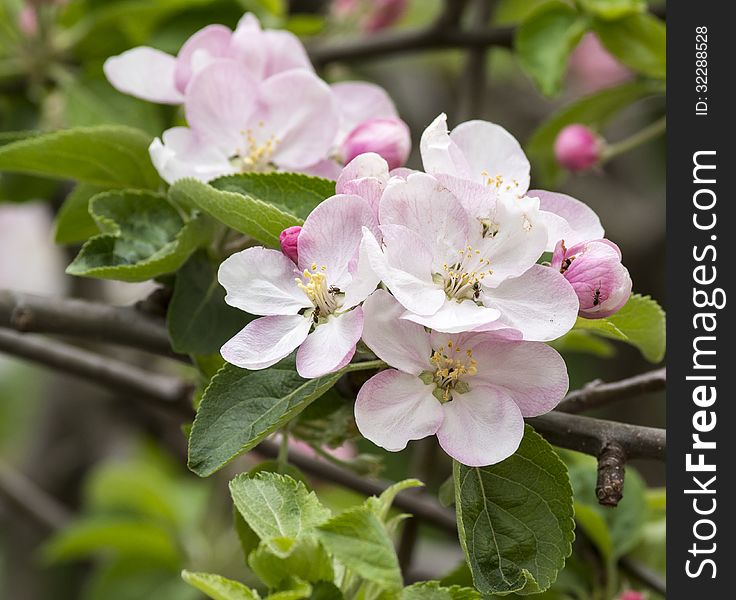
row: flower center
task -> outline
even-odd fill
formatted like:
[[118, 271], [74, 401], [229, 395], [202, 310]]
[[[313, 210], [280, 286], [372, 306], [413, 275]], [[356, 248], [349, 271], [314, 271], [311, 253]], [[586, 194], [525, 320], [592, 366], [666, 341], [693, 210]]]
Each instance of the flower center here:
[[442, 285], [447, 296], [459, 301], [470, 299], [475, 301], [479, 300], [482, 291], [481, 283], [484, 278], [491, 275], [490, 260], [482, 256], [480, 251], [469, 246], [458, 251], [459, 255], [458, 259], [454, 264], [443, 263], [443, 272], [434, 276], [435, 281]]
[[313, 318], [315, 322], [321, 317], [326, 317], [334, 312], [339, 308], [340, 300], [343, 295], [340, 289], [335, 286], [329, 286], [327, 282], [326, 270], [326, 266], [323, 265], [319, 267], [315, 262], [311, 266], [311, 270], [305, 269], [302, 274], [302, 278], [297, 277], [295, 280], [299, 288], [303, 290], [314, 306]]
[[436, 371], [427, 371], [420, 376], [425, 383], [436, 385], [434, 395], [443, 403], [450, 401], [454, 392], [463, 393], [468, 391], [469, 387], [465, 379], [477, 375], [477, 362], [473, 357], [472, 349], [464, 350], [449, 340], [447, 344], [434, 351], [430, 360]]
[[503, 176], [499, 174], [492, 176], [485, 170], [481, 172], [481, 176], [485, 179], [485, 184], [490, 187], [494, 188], [500, 192], [512, 192], [520, 187], [520, 183], [515, 179], [505, 180]]
[[[237, 168], [242, 172], [264, 172], [273, 170], [274, 166], [270, 161], [280, 141], [276, 136], [272, 135], [261, 142], [254, 134], [253, 129], [248, 129], [242, 132], [245, 139], [246, 145], [244, 150], [239, 149], [236, 153], [230, 160], [231, 164]], [[264, 122], [259, 122], [259, 129], [264, 126]]]

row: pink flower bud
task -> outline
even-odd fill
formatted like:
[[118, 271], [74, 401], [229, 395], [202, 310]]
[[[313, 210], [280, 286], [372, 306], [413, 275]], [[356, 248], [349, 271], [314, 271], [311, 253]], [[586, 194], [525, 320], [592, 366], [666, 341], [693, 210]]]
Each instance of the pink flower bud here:
[[618, 311], [627, 301], [631, 293], [632, 283], [628, 271], [621, 262], [621, 252], [615, 244], [606, 239], [601, 239], [581, 243], [567, 249], [562, 241], [558, 242], [550, 265], [561, 272], [574, 289], [580, 301], [579, 316], [590, 319], [607, 317]]
[[632, 73], [625, 67], [612, 55], [608, 52], [594, 33], [590, 32], [585, 34], [576, 48], [570, 55], [569, 68], [573, 81], [583, 94], [587, 94], [622, 83], [632, 78]]
[[371, 11], [362, 24], [362, 29], [366, 32], [375, 32], [389, 27], [401, 18], [405, 12], [408, 6], [408, 0], [375, 0], [371, 5]]
[[641, 592], [631, 590], [623, 592], [619, 598], [619, 600], [645, 600], [645, 597]]
[[342, 147], [343, 160], [347, 164], [358, 155], [370, 152], [378, 154], [385, 159], [391, 169], [402, 166], [407, 160], [411, 147], [411, 141], [409, 127], [399, 118], [377, 118], [362, 122], [352, 130], [345, 140]]
[[602, 142], [598, 136], [586, 126], [579, 124], [572, 124], [562, 129], [555, 140], [554, 147], [555, 157], [559, 164], [571, 171], [583, 171], [594, 165], [600, 160], [602, 151]]
[[293, 226], [287, 228], [281, 232], [279, 239], [282, 252], [295, 263], [297, 263], [298, 255], [297, 244], [298, 238], [302, 228], [301, 226]]
[[38, 19], [35, 7], [29, 4], [24, 4], [19, 13], [18, 14], [18, 27], [23, 34], [29, 37], [35, 36], [38, 31]]

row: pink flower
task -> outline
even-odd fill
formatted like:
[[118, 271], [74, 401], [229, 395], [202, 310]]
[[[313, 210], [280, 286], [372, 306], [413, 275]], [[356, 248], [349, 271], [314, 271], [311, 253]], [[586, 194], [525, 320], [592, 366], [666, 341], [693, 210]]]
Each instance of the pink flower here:
[[155, 139], [150, 148], [153, 165], [169, 184], [183, 177], [192, 177], [204, 181], [223, 175], [246, 171], [265, 171], [277, 169], [292, 171], [303, 170], [320, 157], [328, 154], [338, 126], [338, 114], [330, 88], [310, 71], [295, 69], [284, 71], [263, 80], [257, 79], [233, 59], [217, 59], [200, 70], [188, 85], [185, 109], [189, 128], [177, 127], [164, 132], [162, 139]]
[[298, 263], [298, 250], [297, 248], [298, 238], [302, 228], [301, 226], [293, 226], [283, 230], [279, 237], [280, 244], [282, 252], [295, 263]]
[[352, 130], [342, 145], [343, 160], [347, 163], [362, 153], [372, 152], [382, 156], [387, 162], [390, 169], [398, 168], [404, 165], [409, 155], [411, 148], [410, 133], [407, 125], [401, 119], [392, 118], [388, 119], [373, 119], [365, 121]]
[[38, 18], [36, 8], [30, 4], [25, 3], [21, 8], [18, 14], [18, 27], [23, 34], [29, 37], [35, 36], [38, 32]]
[[577, 172], [586, 170], [598, 163], [602, 156], [603, 143], [595, 133], [586, 126], [579, 124], [572, 124], [563, 128], [558, 134], [554, 144], [554, 152], [557, 162], [562, 166], [570, 171]]
[[364, 19], [362, 23], [362, 29], [369, 33], [378, 31], [388, 28], [401, 18], [406, 11], [408, 4], [408, 0], [376, 0], [371, 3], [371, 9], [368, 15]]
[[374, 271], [406, 310], [402, 317], [433, 329], [450, 333], [482, 329], [513, 329], [525, 339], [539, 341], [552, 340], [567, 332], [573, 326], [578, 308], [578, 301], [572, 290], [559, 273], [536, 264], [547, 243], [547, 233], [538, 216], [538, 200], [530, 198], [516, 199], [500, 197], [491, 219], [482, 222], [467, 212], [460, 201], [432, 176], [422, 173], [411, 173], [405, 180], [395, 177], [388, 182], [380, 200], [379, 219], [383, 242], [382, 246], [370, 231], [365, 230], [362, 246]]
[[630, 590], [622, 593], [618, 600], [645, 600], [645, 596], [640, 592]]
[[556, 406], [568, 390], [568, 378], [564, 361], [554, 349], [543, 343], [513, 341], [499, 338], [489, 333], [477, 333], [452, 335], [429, 332], [423, 327], [402, 318], [404, 308], [384, 290], [378, 290], [364, 302], [365, 319], [363, 340], [376, 354], [393, 368], [381, 372], [370, 379], [359, 392], [355, 406], [356, 423], [363, 436], [389, 451], [401, 451], [409, 441], [436, 434], [441, 447], [453, 458], [469, 466], [483, 466], [500, 462], [515, 452], [523, 436], [523, 418], [543, 414]]
[[291, 69], [313, 70], [311, 63], [300, 40], [291, 32], [276, 30], [262, 30], [256, 17], [247, 12], [242, 18], [234, 32], [222, 25], [210, 25], [197, 32], [185, 42], [176, 57], [150, 47], [137, 47], [105, 60], [104, 71], [111, 84], [120, 91], [149, 101], [168, 104], [180, 104], [184, 101], [189, 85], [195, 74], [215, 60], [225, 58], [233, 60], [255, 80], [263, 79]]
[[631, 293], [632, 282], [627, 269], [621, 264], [621, 252], [615, 244], [606, 239], [601, 239], [577, 244], [568, 249], [563, 241], [559, 241], [550, 264], [555, 270], [559, 270], [571, 285], [579, 299], [580, 305], [579, 316], [590, 319], [609, 317], [625, 305]]
[[569, 62], [569, 69], [574, 81], [580, 88], [583, 93], [589, 94], [624, 82], [632, 78], [632, 73], [619, 62], [608, 52], [594, 33], [590, 32], [585, 34], [578, 45], [572, 53]]
[[528, 191], [530, 176], [530, 164], [517, 140], [502, 127], [485, 121], [471, 121], [458, 125], [449, 133], [445, 115], [441, 114], [426, 129], [422, 135], [420, 149], [425, 170], [433, 175], [460, 200], [471, 214], [482, 221], [492, 220], [498, 196], [521, 198], [528, 196], [539, 199], [539, 220], [548, 229], [548, 241], [544, 251], [553, 251], [557, 242], [565, 236], [581, 241], [603, 237], [603, 230], [595, 213], [582, 202], [568, 196], [540, 190]]
[[372, 210], [362, 198], [355, 196], [334, 196], [320, 204], [308, 217], [298, 237], [298, 265], [280, 251], [258, 247], [249, 248], [226, 259], [219, 268], [218, 279], [227, 292], [225, 302], [249, 313], [263, 316], [251, 322], [222, 347], [221, 354], [226, 361], [246, 369], [261, 369], [269, 367], [299, 348], [296, 357], [297, 372], [303, 377], [315, 378], [340, 369], [352, 359], [363, 329], [363, 311], [359, 305], [376, 287], [378, 281], [359, 254], [361, 227], [376, 228]]

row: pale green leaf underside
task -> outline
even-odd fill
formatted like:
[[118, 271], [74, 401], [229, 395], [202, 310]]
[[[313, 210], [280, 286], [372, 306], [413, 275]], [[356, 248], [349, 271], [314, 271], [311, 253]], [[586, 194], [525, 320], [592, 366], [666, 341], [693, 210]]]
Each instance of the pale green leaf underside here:
[[213, 600], [260, 600], [260, 595], [256, 592], [251, 590], [239, 582], [214, 574], [188, 571], [184, 570], [181, 575], [184, 581], [193, 587], [205, 594]]

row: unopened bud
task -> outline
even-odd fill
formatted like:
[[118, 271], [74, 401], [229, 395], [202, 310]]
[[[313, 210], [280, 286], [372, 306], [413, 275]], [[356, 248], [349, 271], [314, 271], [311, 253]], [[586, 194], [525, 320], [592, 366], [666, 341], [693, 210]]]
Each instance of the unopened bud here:
[[344, 163], [348, 163], [357, 156], [369, 152], [374, 152], [384, 158], [389, 166], [389, 170], [402, 166], [406, 161], [411, 149], [411, 141], [409, 127], [399, 118], [387, 118], [385, 119], [370, 119], [360, 124], [351, 131], [343, 144], [342, 151]]
[[362, 29], [367, 32], [375, 32], [389, 27], [401, 18], [406, 11], [408, 4], [408, 0], [376, 0], [370, 4], [371, 8], [362, 25]]
[[557, 243], [550, 266], [559, 270], [572, 286], [576, 293], [580, 302], [579, 315], [584, 318], [592, 319], [608, 317], [625, 305], [631, 293], [632, 283], [628, 271], [621, 262], [621, 254], [619, 248], [609, 240], [601, 239], [578, 244], [570, 248], [566, 248], [563, 240]]
[[618, 600], [645, 600], [645, 596], [641, 592], [630, 590], [622, 593]]
[[293, 226], [287, 228], [282, 231], [279, 237], [282, 252], [295, 263], [297, 263], [298, 257], [297, 243], [302, 227], [298, 226]]
[[26, 2], [23, 6], [18, 14], [18, 27], [23, 34], [29, 37], [35, 36], [38, 32], [38, 18], [36, 8]]
[[568, 170], [577, 172], [586, 170], [598, 163], [601, 157], [603, 146], [602, 140], [589, 128], [580, 124], [572, 124], [562, 129], [558, 134], [554, 144], [554, 152], [557, 162]]

